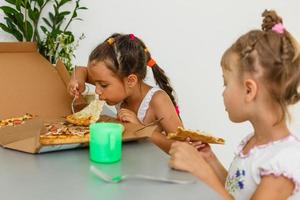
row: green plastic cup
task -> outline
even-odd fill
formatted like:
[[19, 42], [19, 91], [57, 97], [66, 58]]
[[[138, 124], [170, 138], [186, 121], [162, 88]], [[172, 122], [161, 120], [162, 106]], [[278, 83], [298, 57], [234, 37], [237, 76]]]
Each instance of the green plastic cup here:
[[121, 159], [122, 151], [122, 135], [123, 127], [121, 124], [115, 123], [109, 123], [102, 122], [98, 123], [94, 123], [89, 126], [90, 132], [90, 140], [89, 149], [90, 159], [95, 162], [104, 163], [111, 163], [119, 161]]

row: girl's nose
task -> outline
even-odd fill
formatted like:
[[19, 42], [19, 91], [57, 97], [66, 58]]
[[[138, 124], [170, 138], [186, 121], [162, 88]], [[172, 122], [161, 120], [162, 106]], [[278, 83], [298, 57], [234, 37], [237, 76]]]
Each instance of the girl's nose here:
[[102, 96], [102, 90], [98, 87], [96, 85], [95, 93], [99, 95], [100, 96]]

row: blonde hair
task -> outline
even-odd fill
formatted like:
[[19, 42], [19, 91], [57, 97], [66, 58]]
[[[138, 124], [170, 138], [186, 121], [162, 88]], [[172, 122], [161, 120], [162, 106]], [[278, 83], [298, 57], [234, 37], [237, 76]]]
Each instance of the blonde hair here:
[[280, 106], [283, 112], [283, 114], [279, 121], [286, 119], [286, 113], [290, 118], [287, 108], [290, 105], [297, 103], [300, 99], [300, 94], [298, 90], [300, 83], [300, 46], [296, 39], [284, 28], [284, 32], [280, 33], [271, 29], [276, 25], [282, 23], [282, 19], [275, 11], [271, 10], [272, 11], [265, 10], [262, 14], [263, 19], [262, 30], [252, 30], [240, 37], [224, 54], [221, 62], [222, 66], [226, 63], [226, 58], [229, 52], [236, 53], [239, 57], [239, 64], [238, 68], [241, 73], [246, 72], [254, 73], [256, 69], [256, 62], [263, 70], [263, 74], [262, 76], [267, 84], [267, 89], [271, 96]]

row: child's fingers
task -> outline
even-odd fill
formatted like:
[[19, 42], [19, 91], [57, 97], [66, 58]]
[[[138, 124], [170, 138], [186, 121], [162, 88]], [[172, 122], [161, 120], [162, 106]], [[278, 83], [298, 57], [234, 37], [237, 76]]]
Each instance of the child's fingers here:
[[192, 144], [192, 141], [190, 137], [187, 137], [186, 140], [187, 143]]
[[117, 115], [117, 116], [119, 120], [124, 122], [139, 123], [139, 119], [138, 121], [136, 114], [133, 112], [127, 109], [120, 109]]
[[205, 144], [201, 144], [203, 145], [193, 146], [199, 151], [200, 151], [206, 147], [206, 145]]
[[68, 86], [69, 93], [73, 96], [77, 96], [75, 95], [79, 93], [79, 84], [76, 82], [70, 82]]
[[195, 147], [200, 146], [202, 146], [206, 144], [201, 141], [196, 141], [198, 142], [194, 142], [191, 144]]

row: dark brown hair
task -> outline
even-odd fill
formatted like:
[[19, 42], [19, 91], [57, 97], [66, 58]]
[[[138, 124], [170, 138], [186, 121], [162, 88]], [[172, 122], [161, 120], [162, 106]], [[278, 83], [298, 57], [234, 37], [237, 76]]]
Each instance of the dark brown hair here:
[[[121, 78], [134, 74], [141, 80], [145, 79], [147, 71], [147, 62], [151, 59], [151, 55], [149, 51], [143, 41], [137, 37], [131, 34], [123, 34], [115, 33], [108, 38], [102, 43], [95, 48], [92, 52], [89, 57], [89, 62], [95, 62], [102, 61], [106, 63], [107, 67], [115, 73]], [[177, 104], [173, 95], [174, 91], [170, 84], [169, 78], [168, 78], [163, 70], [156, 63], [151, 67], [156, 84], [168, 94], [175, 107]]]
[[222, 64], [226, 59], [226, 55], [231, 52], [236, 53], [239, 57], [239, 69], [241, 73], [246, 71], [252, 73], [256, 71], [257, 67], [257, 63], [263, 69], [263, 73], [262, 77], [266, 84], [268, 91], [273, 99], [279, 104], [283, 112], [283, 117], [282, 115], [279, 121], [284, 120], [288, 113], [287, 106], [294, 104], [300, 100], [300, 95], [298, 89], [300, 82], [300, 51], [299, 44], [285, 28], [282, 34], [271, 29], [275, 26], [274, 25], [282, 23], [282, 18], [278, 16], [276, 12], [272, 10], [271, 11], [265, 10], [262, 14], [263, 19], [262, 30], [253, 30], [243, 35], [227, 50], [222, 59]]

